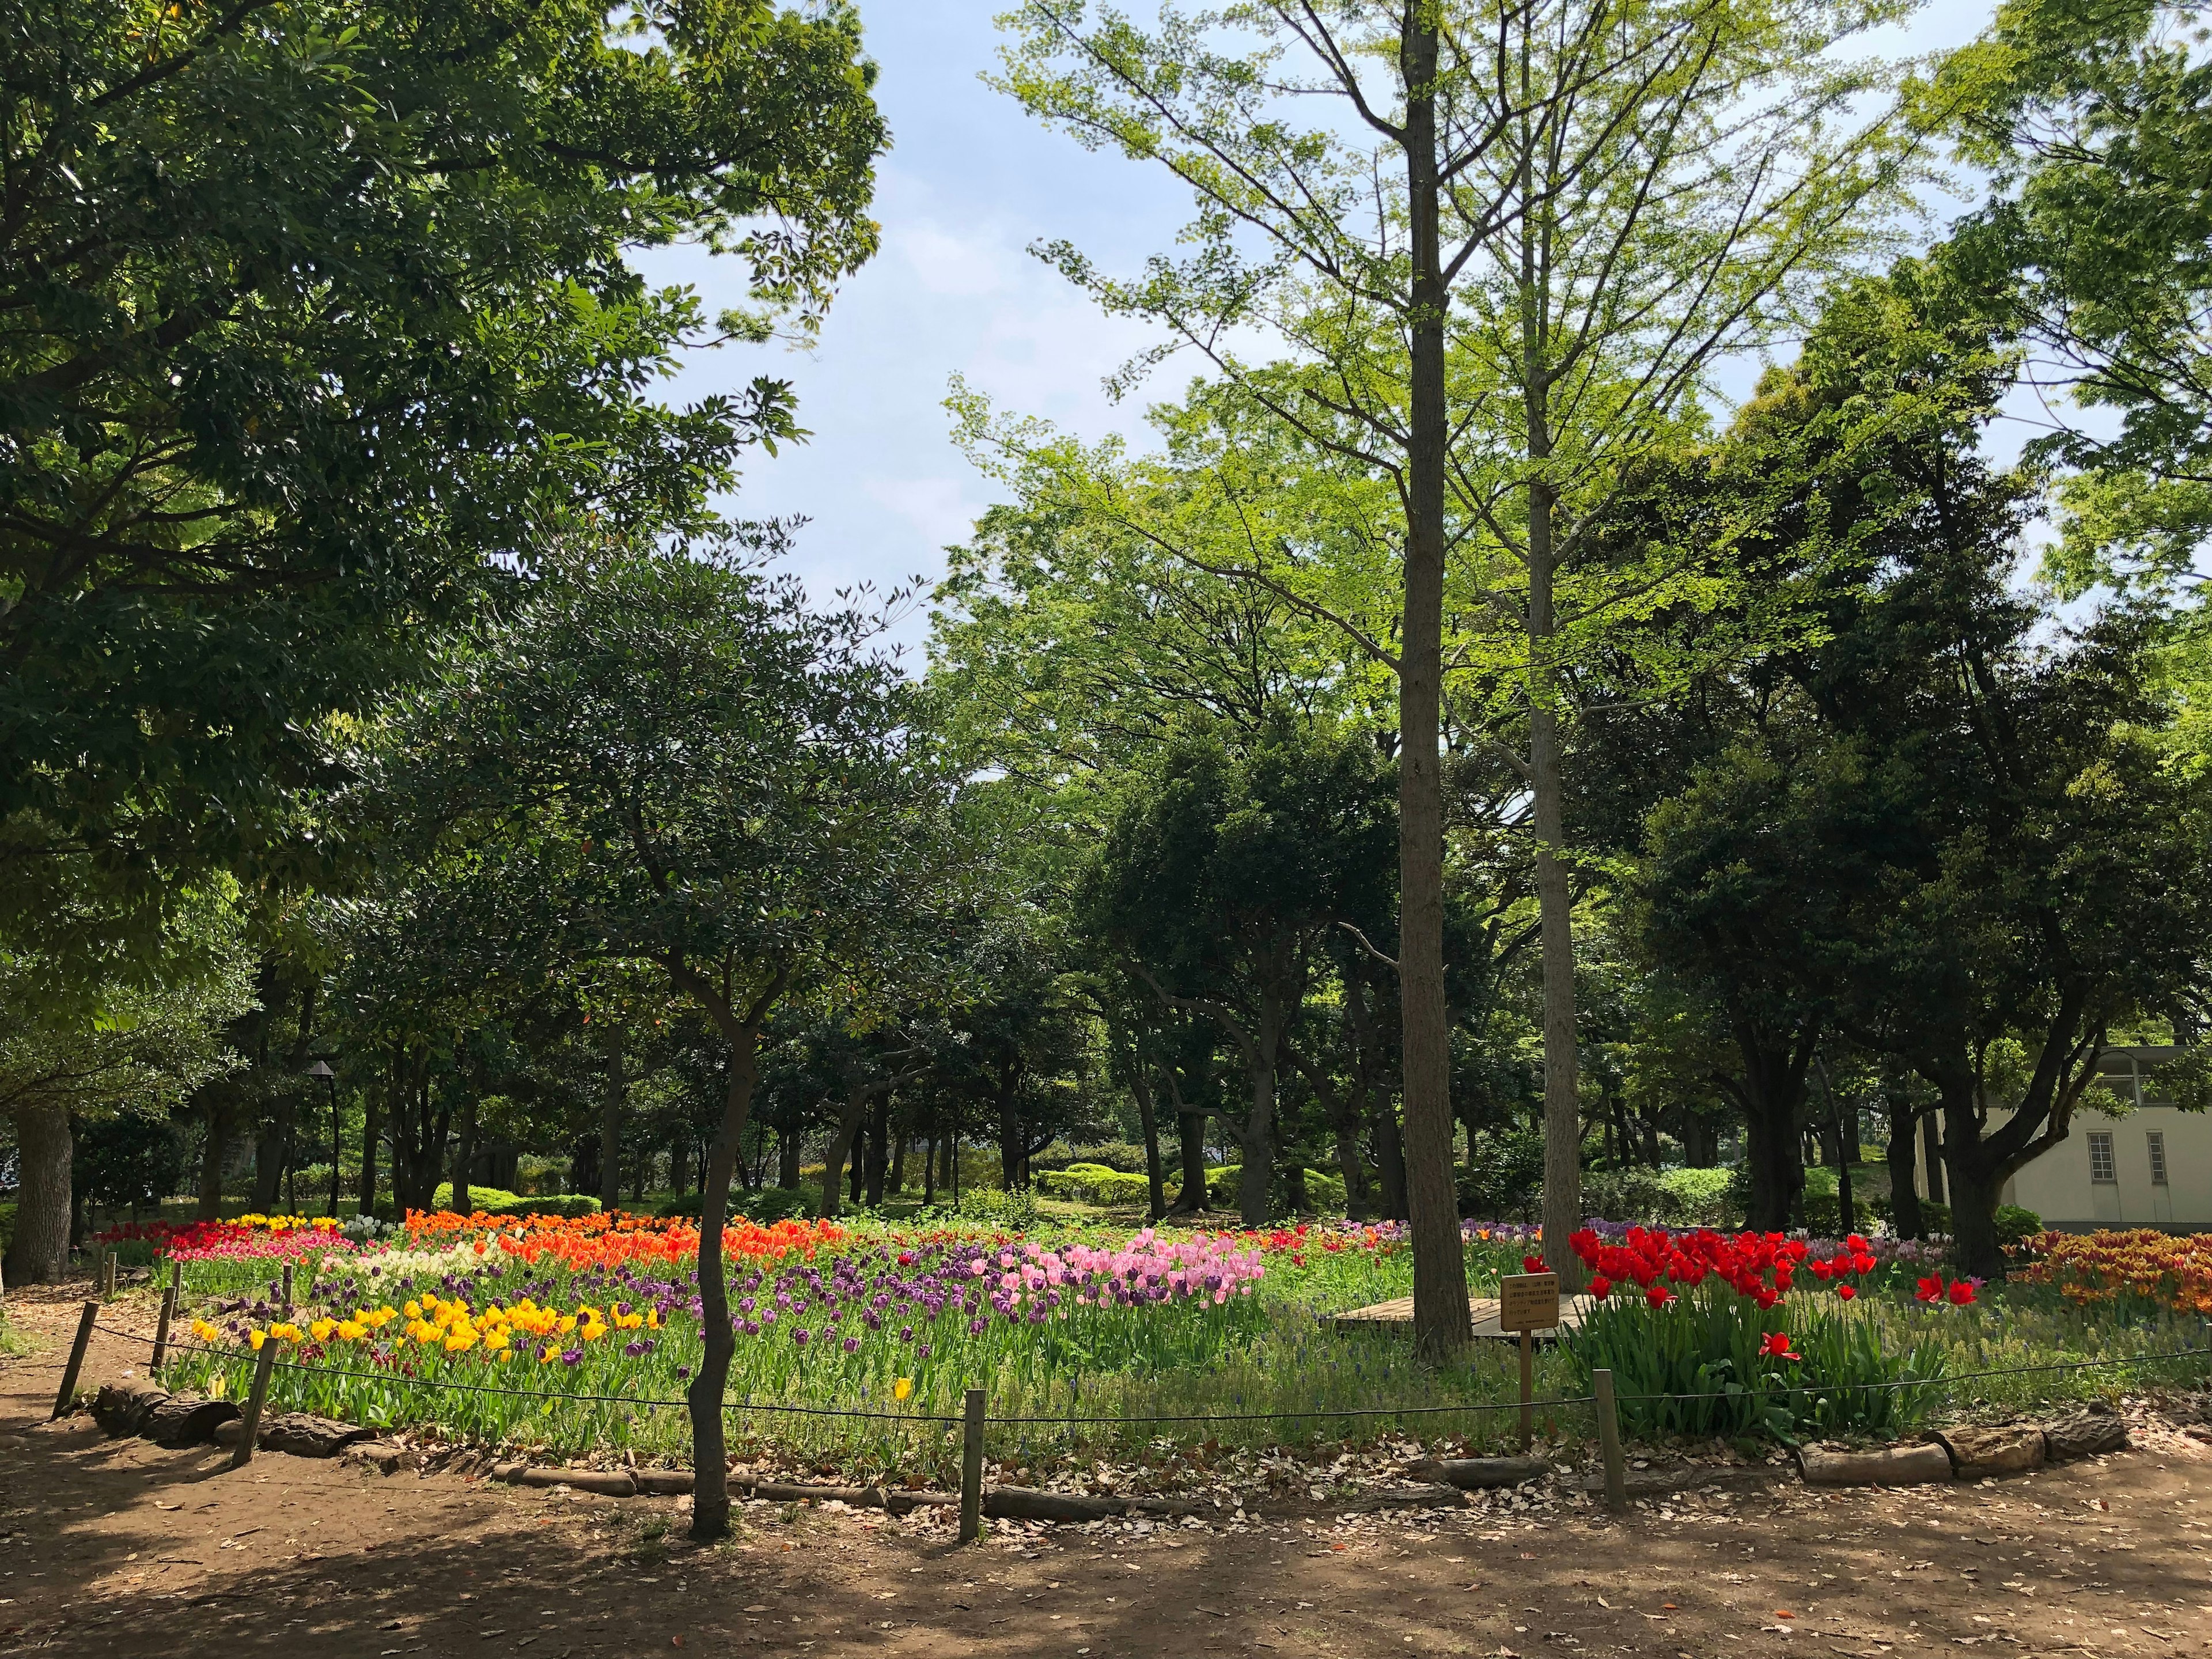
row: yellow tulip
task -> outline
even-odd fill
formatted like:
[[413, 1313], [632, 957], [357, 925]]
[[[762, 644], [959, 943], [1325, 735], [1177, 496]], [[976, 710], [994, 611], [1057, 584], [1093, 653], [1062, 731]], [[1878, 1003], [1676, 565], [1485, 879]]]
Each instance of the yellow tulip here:
[[258, 1352], [267, 1340], [267, 1334], [258, 1329], [249, 1333], [248, 1339], [251, 1348]]
[[419, 1320], [422, 1316], [422, 1308], [419, 1302], [411, 1299], [405, 1304], [404, 1311], [410, 1320]]
[[913, 1391], [914, 1383], [912, 1377], [901, 1377], [896, 1380], [893, 1389], [895, 1400], [902, 1402], [909, 1398]]

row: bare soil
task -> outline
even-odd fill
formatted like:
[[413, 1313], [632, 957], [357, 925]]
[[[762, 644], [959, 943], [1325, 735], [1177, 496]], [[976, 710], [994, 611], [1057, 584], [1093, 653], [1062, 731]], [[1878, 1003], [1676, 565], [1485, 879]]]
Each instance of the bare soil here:
[[[33, 1352], [0, 1361], [0, 1652], [386, 1659], [473, 1655], [569, 1659], [675, 1654], [1135, 1656], [1266, 1652], [1280, 1656], [1481, 1655], [1517, 1659], [1598, 1651], [1677, 1659], [1817, 1654], [1932, 1656], [1954, 1645], [2065, 1656], [2178, 1654], [2212, 1646], [2212, 1449], [2168, 1421], [2138, 1414], [2139, 1450], [2001, 1482], [1894, 1492], [1818, 1492], [1794, 1486], [1653, 1498], [1620, 1520], [1571, 1498], [1525, 1508], [1352, 1516], [1286, 1501], [1206, 1528], [1121, 1524], [1001, 1533], [965, 1551], [936, 1530], [872, 1514], [743, 1505], [738, 1537], [711, 1547], [688, 1544], [678, 1500], [599, 1498], [264, 1454], [240, 1471], [213, 1447], [176, 1451], [104, 1436], [84, 1414], [47, 1423], [82, 1285], [10, 1292], [10, 1312]], [[143, 1365], [143, 1349], [99, 1336], [85, 1371], [90, 1386]], [[147, 1310], [126, 1297], [109, 1317], [134, 1325]]]

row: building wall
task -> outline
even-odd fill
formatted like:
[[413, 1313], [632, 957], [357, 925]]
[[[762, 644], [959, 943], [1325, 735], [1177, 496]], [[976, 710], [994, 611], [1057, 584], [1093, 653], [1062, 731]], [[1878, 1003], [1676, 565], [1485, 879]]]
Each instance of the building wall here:
[[[2175, 1052], [2169, 1048], [2118, 1049], [2109, 1053], [2099, 1068], [2104, 1086], [2136, 1109], [2118, 1119], [2085, 1109], [2075, 1115], [2067, 1138], [2017, 1171], [2003, 1189], [2002, 1201], [2033, 1210], [2047, 1225], [2073, 1231], [2106, 1227], [2151, 1227], [2212, 1230], [2212, 1115], [2181, 1112], [2165, 1098], [2150, 1075], [2159, 1061]], [[2110, 1136], [2112, 1181], [2093, 1180], [2093, 1135]], [[2150, 1142], [2154, 1134], [2163, 1138], [2166, 1182], [2154, 1182]], [[1924, 1166], [1917, 1183], [1925, 1192]]]
[[[2106, 1227], [2177, 1226], [2212, 1229], [2212, 1116], [2185, 1113], [2171, 1107], [2148, 1106], [2118, 1120], [2089, 1113], [2075, 1117], [2068, 1138], [2019, 1170], [2008, 1184], [2004, 1200], [2034, 1211], [2050, 1225], [2071, 1231]], [[2091, 1181], [2091, 1135], [2111, 1135], [2116, 1181], [2107, 1183]], [[2168, 1179], [2163, 1188], [2152, 1182], [2148, 1136], [2163, 1134]]]

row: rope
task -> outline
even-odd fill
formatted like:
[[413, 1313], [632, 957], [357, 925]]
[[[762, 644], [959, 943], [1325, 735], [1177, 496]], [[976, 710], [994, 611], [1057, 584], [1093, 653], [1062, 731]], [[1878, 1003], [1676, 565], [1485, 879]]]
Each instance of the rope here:
[[[544, 1401], [556, 1400], [658, 1407], [689, 1407], [689, 1400], [545, 1390], [526, 1390], [412, 1376], [398, 1372], [372, 1372], [280, 1360], [273, 1362], [275, 1369], [434, 1389]], [[724, 1410], [918, 1423], [959, 1424], [963, 1419], [956, 1416], [863, 1411], [724, 1400]], [[172, 1341], [169, 1353], [201, 1353], [221, 1358], [241, 1358], [239, 1352]], [[96, 1324], [94, 1329], [152, 1346], [152, 1338]]]
[[[1098, 1417], [1039, 1416], [988, 1417], [986, 1421], [1000, 1424], [1039, 1424], [1088, 1425], [1276, 1420], [1287, 1421], [1321, 1419], [1408, 1416], [1523, 1409], [1523, 1402], [1514, 1401], [1416, 1407], [1328, 1409], [1285, 1412], [1224, 1413]], [[1595, 1403], [1595, 1395], [1553, 1398], [1527, 1401], [1528, 1410]]]
[[[1911, 1389], [1948, 1389], [1960, 1383], [1997, 1377], [2148, 1364], [2212, 1353], [2211, 1346], [2131, 1357], [1995, 1370], [1924, 1379], [1829, 1384], [1805, 1384], [1690, 1394], [1617, 1395], [1618, 1403], [1733, 1400]], [[1516, 1401], [1425, 1406], [1325, 1409], [1285, 1412], [1219, 1412], [1103, 1416], [1028, 1415], [986, 1417], [987, 1423], [1005, 1425], [1060, 1425], [1067, 1426], [1389, 1418], [1523, 1410], [1524, 1402]], [[689, 1407], [689, 1400], [519, 1389], [277, 1360], [276, 1369], [438, 1389], [542, 1401], [556, 1400], [654, 1407]], [[724, 1410], [905, 1423], [958, 1425], [965, 1419], [951, 1415], [890, 1413], [724, 1400]], [[1525, 1402], [1528, 1411], [1595, 1404], [1595, 1395], [1556, 1397]], [[237, 1352], [172, 1341], [170, 1353], [200, 1353], [220, 1358], [239, 1358]], [[153, 1338], [96, 1323], [94, 1330], [152, 1347]]]
[[1996, 1377], [2146, 1364], [2212, 1353], [2212, 1346], [2124, 1358], [1985, 1370], [1925, 1379], [1753, 1389], [1694, 1394], [1618, 1395], [1619, 1401], [1695, 1401], [1906, 1389], [1947, 1389], [1960, 1383]]

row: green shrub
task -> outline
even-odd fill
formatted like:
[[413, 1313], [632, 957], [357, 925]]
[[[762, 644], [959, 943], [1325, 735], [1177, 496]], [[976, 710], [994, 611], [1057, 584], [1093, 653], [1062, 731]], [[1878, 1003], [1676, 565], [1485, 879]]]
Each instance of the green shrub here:
[[2037, 1212], [2019, 1206], [2003, 1205], [1997, 1207], [1994, 1216], [1996, 1240], [2000, 1247], [2017, 1246], [2043, 1232], [2043, 1219]]
[[[730, 1194], [728, 1212], [764, 1224], [795, 1217], [811, 1216], [818, 1207], [819, 1186], [812, 1190], [773, 1187], [754, 1191], [733, 1190]], [[654, 1211], [659, 1217], [700, 1219], [703, 1212], [703, 1197], [696, 1193], [662, 1201]]]
[[1461, 1214], [1485, 1220], [1534, 1220], [1540, 1201], [1544, 1161], [1542, 1134], [1525, 1129], [1481, 1132], [1472, 1138], [1468, 1162], [1455, 1173]]
[[[504, 1189], [471, 1185], [470, 1191], [471, 1210], [494, 1212], [502, 1210], [511, 1211], [520, 1201], [520, 1195]], [[434, 1210], [447, 1210], [452, 1208], [453, 1195], [453, 1183], [441, 1182], [434, 1192], [431, 1207]]]
[[[1308, 1205], [1316, 1212], [1343, 1211], [1347, 1202], [1342, 1176], [1307, 1168], [1304, 1172]], [[1209, 1168], [1207, 1180], [1208, 1203], [1220, 1207], [1233, 1209], [1240, 1206], [1243, 1166], [1239, 1163]], [[1271, 1207], [1285, 1206], [1288, 1200], [1280, 1170], [1271, 1186]]]
[[595, 1196], [569, 1194], [538, 1196], [510, 1195], [507, 1201], [498, 1205], [480, 1204], [477, 1206], [495, 1216], [543, 1215], [566, 1218], [600, 1213], [602, 1201]]
[[1663, 1171], [1658, 1178], [1665, 1192], [1673, 1224], [1723, 1228], [1741, 1219], [1741, 1213], [1733, 1212], [1729, 1195], [1734, 1170], [1726, 1166], [1681, 1168]]
[[1150, 1182], [1143, 1173], [1131, 1174], [1097, 1163], [1072, 1164], [1063, 1170], [1040, 1173], [1036, 1177], [1037, 1188], [1048, 1195], [1110, 1206], [1121, 1206], [1148, 1202]]
[[11, 1244], [17, 1208], [14, 1202], [0, 1204], [0, 1254], [3, 1254]]

